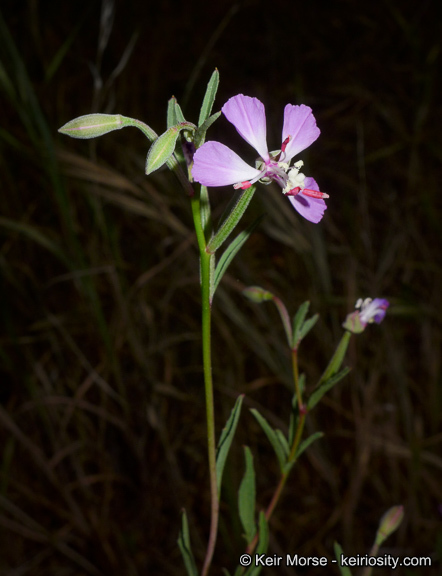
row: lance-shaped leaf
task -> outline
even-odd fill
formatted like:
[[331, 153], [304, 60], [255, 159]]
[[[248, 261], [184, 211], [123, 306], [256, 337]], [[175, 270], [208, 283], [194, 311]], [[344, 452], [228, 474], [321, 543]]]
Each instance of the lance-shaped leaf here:
[[344, 566], [341, 565], [341, 564], [343, 553], [342, 547], [336, 541], [334, 544], [334, 551], [337, 562], [340, 572], [341, 576], [352, 576], [351, 572], [348, 567]]
[[345, 368], [327, 380], [322, 382], [312, 393], [307, 403], [307, 408], [309, 411], [315, 407], [324, 395], [349, 373], [351, 369], [349, 367], [345, 367]]
[[[259, 537], [258, 544], [256, 549], [256, 553], [258, 556], [267, 552], [269, 541], [269, 535], [268, 524], [265, 515], [266, 514], [261, 510], [259, 520]], [[255, 565], [252, 561], [252, 567], [246, 572], [245, 576], [258, 576], [262, 569], [262, 564]]]
[[315, 432], [300, 444], [296, 453], [296, 459], [298, 459], [301, 454], [315, 441], [320, 438], [324, 436], [323, 432]]
[[195, 147], [198, 148], [203, 144], [205, 139], [206, 133], [210, 126], [218, 119], [222, 112], [217, 112], [209, 117], [195, 132], [194, 139]]
[[121, 115], [97, 114], [99, 113], [81, 116], [68, 122], [58, 130], [61, 133], [77, 139], [89, 139], [101, 136], [115, 130], [119, 130], [125, 126]]
[[212, 284], [211, 300], [220, 281], [227, 269], [233, 259], [258, 225], [260, 223], [264, 216], [262, 215], [255, 220], [248, 228], [237, 236], [226, 249], [222, 255], [216, 267], [215, 272], [213, 286]]
[[182, 122], [171, 127], [156, 140], [151, 147], [147, 156], [145, 172], [148, 175], [157, 170], [166, 163], [173, 153], [181, 130], [188, 130], [193, 131], [197, 128], [192, 123], [186, 122]]
[[180, 106], [179, 105], [174, 95], [168, 102], [167, 115], [167, 127], [170, 128], [180, 123], [186, 122]]
[[347, 331], [343, 334], [340, 342], [337, 347], [326, 369], [320, 379], [318, 383], [318, 387], [332, 376], [337, 373], [340, 368], [350, 341], [351, 333]]
[[222, 245], [232, 232], [239, 222], [250, 202], [256, 190], [255, 186], [251, 186], [251, 187], [243, 191], [228, 215], [223, 222], [217, 233], [213, 236], [206, 249], [210, 253], [215, 253], [218, 248]]
[[317, 314], [307, 320], [305, 320], [306, 315], [310, 306], [310, 302], [306, 300], [299, 308], [294, 318], [293, 323], [293, 341], [292, 345], [294, 349], [298, 348], [301, 342], [307, 334], [313, 327], [316, 323], [320, 316]]
[[264, 417], [255, 409], [250, 410], [265, 433], [274, 450], [279, 462], [281, 471], [283, 470], [287, 462], [288, 455], [290, 450], [286, 439], [280, 430], [273, 430]]
[[191, 548], [190, 537], [188, 523], [186, 513], [187, 512], [183, 511], [182, 516], [182, 528], [179, 534], [178, 543], [184, 562], [188, 576], [198, 576], [198, 572], [196, 566], [193, 554]]
[[223, 429], [218, 443], [216, 459], [216, 466], [218, 493], [218, 499], [220, 494], [222, 479], [225, 464], [238, 423], [241, 411], [242, 402], [244, 398], [244, 395], [240, 395], [237, 399], [225, 427]]
[[256, 533], [255, 514], [256, 487], [255, 482], [255, 475], [253, 463], [253, 456], [249, 447], [244, 446], [246, 467], [245, 473], [240, 485], [238, 493], [238, 506], [240, 519], [245, 533], [247, 544], [251, 543]]
[[211, 113], [213, 105], [215, 99], [219, 84], [219, 73], [216, 68], [209, 81], [203, 101], [200, 113], [198, 122], [198, 126], [200, 126], [207, 120]]

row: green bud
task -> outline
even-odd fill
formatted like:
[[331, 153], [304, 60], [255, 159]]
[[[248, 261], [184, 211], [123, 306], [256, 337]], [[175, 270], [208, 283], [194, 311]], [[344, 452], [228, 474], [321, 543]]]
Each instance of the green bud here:
[[183, 122], [170, 127], [162, 135], [157, 138], [150, 149], [146, 160], [145, 173], [148, 175], [163, 166], [169, 159], [172, 155], [175, 149], [176, 143], [181, 131], [184, 130], [187, 134], [191, 134], [196, 130], [196, 126], [194, 124], [187, 122]]
[[58, 130], [61, 133], [79, 139], [89, 139], [101, 136], [109, 132], [120, 129], [124, 127], [122, 116], [117, 114], [118, 115], [101, 114], [97, 113], [82, 116], [70, 121]]
[[249, 287], [243, 290], [243, 295], [253, 302], [257, 303], [261, 303], [261, 302], [273, 300], [274, 298], [273, 294], [257, 286], [252, 286], [254, 287]]
[[403, 519], [404, 515], [404, 509], [403, 505], [399, 505], [391, 508], [385, 513], [380, 522], [378, 530], [376, 536], [376, 545], [381, 545], [400, 525]]

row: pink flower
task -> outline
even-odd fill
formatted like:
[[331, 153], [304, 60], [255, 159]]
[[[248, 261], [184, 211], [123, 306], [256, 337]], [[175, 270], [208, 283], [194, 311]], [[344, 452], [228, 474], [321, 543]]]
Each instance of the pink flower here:
[[298, 161], [290, 168], [291, 159], [297, 154], [305, 149], [317, 139], [320, 133], [311, 109], [304, 105], [297, 106], [289, 104], [285, 106], [281, 150], [269, 153], [266, 140], [266, 119], [264, 105], [257, 99], [240, 94], [229, 99], [222, 109], [225, 116], [234, 126], [238, 132], [260, 155], [255, 168], [251, 167], [229, 148], [216, 141], [208, 141], [195, 152], [192, 173], [194, 180], [206, 186], [217, 186], [232, 185], [236, 188], [246, 189], [258, 180], [267, 185], [272, 181], [278, 183], [296, 210], [309, 221], [316, 223], [322, 219], [326, 206], [324, 200], [328, 195], [319, 191], [316, 181], [300, 172], [304, 162]]

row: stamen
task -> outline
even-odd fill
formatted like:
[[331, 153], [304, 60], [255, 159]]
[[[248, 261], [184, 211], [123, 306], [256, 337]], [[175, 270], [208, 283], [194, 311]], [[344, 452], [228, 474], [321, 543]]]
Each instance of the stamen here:
[[284, 193], [287, 196], [296, 196], [301, 190], [301, 188], [300, 187], [296, 187]]
[[244, 181], [246, 182], [241, 182], [234, 185], [234, 189], [240, 189], [245, 190], [251, 187], [252, 185], [250, 181]]
[[319, 191], [307, 189], [305, 187], [302, 191], [302, 193], [306, 196], [308, 196], [314, 198], [329, 198], [329, 195], [325, 193]]

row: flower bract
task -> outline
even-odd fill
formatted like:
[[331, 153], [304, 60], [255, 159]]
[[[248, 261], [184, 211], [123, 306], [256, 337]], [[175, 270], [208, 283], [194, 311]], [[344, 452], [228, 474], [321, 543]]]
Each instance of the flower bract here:
[[301, 171], [303, 164], [302, 159], [290, 166], [293, 157], [305, 149], [317, 139], [320, 133], [311, 109], [304, 105], [298, 106], [287, 104], [284, 110], [284, 117], [281, 148], [275, 152], [268, 152], [266, 133], [266, 119], [264, 106], [260, 100], [240, 94], [229, 99], [222, 109], [223, 114], [234, 126], [238, 132], [259, 154], [255, 167], [250, 166], [232, 150], [220, 142], [208, 141], [195, 152], [192, 173], [194, 180], [206, 186], [217, 186], [232, 185], [236, 188], [246, 189], [258, 181], [267, 184], [273, 181], [277, 183], [297, 211], [309, 221], [317, 223], [322, 219], [326, 206], [324, 199], [329, 196], [319, 191], [319, 187], [313, 178], [305, 176]]

